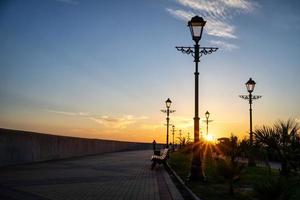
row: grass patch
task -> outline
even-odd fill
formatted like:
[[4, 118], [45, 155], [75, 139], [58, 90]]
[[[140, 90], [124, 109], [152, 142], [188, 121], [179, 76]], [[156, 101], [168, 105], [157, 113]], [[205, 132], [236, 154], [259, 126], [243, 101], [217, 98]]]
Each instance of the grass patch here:
[[177, 175], [181, 177], [182, 180], [186, 181], [188, 177], [190, 169], [191, 160], [192, 158], [192, 154], [183, 152], [184, 151], [178, 151], [171, 153], [168, 162], [172, 168], [177, 174]]
[[[280, 195], [281, 190], [289, 193], [288, 198], [292, 200], [300, 199], [300, 180], [299, 176], [289, 177], [282, 181], [279, 177], [279, 171], [272, 169], [271, 171], [263, 167], [246, 167], [241, 175], [239, 180], [234, 184], [235, 192], [234, 197], [229, 194], [228, 183], [216, 173], [214, 160], [210, 159], [205, 159], [203, 162], [205, 173], [207, 180], [205, 183], [197, 182], [187, 182], [187, 180], [189, 173], [192, 156], [190, 152], [181, 150], [170, 154], [170, 158], [168, 161], [173, 170], [184, 180], [189, 188], [199, 197], [204, 200], [242, 200], [263, 199], [267, 192], [274, 192], [274, 189]], [[261, 190], [258, 189], [260, 185]], [[274, 182], [275, 179], [278, 182]]]

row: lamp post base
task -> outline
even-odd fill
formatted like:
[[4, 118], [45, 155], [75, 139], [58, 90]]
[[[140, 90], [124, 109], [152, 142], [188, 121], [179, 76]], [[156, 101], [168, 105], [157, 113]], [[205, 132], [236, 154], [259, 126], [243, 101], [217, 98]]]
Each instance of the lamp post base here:
[[255, 150], [253, 144], [252, 140], [253, 141], [252, 137], [253, 138], [252, 134], [250, 132], [250, 149], [248, 157], [248, 166], [250, 167], [254, 167], [256, 166], [255, 157]]
[[193, 149], [193, 154], [191, 166], [189, 180], [194, 181], [205, 181], [205, 178], [202, 167], [201, 155], [200, 148], [200, 144], [199, 142], [196, 144], [194, 144]]

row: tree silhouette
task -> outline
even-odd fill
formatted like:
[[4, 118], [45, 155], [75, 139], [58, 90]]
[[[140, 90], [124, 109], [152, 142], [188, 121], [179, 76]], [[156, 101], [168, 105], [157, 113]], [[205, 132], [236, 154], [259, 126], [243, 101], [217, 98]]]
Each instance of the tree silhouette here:
[[238, 181], [242, 172], [243, 168], [244, 170], [245, 165], [238, 162], [238, 158], [240, 154], [241, 150], [241, 147], [237, 137], [233, 135], [232, 134], [230, 138], [223, 138], [222, 143], [221, 145], [224, 152], [223, 153], [228, 157], [224, 159], [218, 159], [217, 162], [217, 170], [218, 174], [222, 176], [225, 179], [229, 186], [229, 191], [230, 195], [234, 195], [234, 182]]
[[293, 120], [289, 119], [287, 122], [281, 121], [276, 122], [273, 126], [263, 126], [255, 130], [254, 133], [256, 141], [257, 142], [271, 149], [276, 152], [281, 163], [281, 169], [280, 174], [284, 176], [289, 174], [291, 168], [295, 169], [295, 170], [299, 169], [300, 142], [299, 132], [300, 128], [298, 123]]

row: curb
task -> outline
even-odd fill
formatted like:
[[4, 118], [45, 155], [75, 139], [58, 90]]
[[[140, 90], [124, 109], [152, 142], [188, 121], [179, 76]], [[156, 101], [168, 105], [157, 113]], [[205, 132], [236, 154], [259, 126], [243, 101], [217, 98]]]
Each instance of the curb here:
[[166, 170], [169, 174], [175, 185], [185, 200], [202, 200], [194, 194], [186, 185], [184, 182], [176, 173], [170, 166], [166, 161], [165, 165], [164, 165]]

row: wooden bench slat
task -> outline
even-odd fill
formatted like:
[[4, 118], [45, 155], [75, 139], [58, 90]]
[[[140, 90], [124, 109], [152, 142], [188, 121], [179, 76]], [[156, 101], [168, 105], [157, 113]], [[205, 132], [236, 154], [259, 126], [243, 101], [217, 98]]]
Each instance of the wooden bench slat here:
[[152, 170], [155, 166], [157, 162], [158, 163], [160, 164], [165, 162], [165, 161], [168, 157], [168, 151], [169, 151], [166, 147], [163, 151], [162, 155], [158, 156], [159, 155], [152, 155], [151, 159], [152, 163], [151, 168]]

